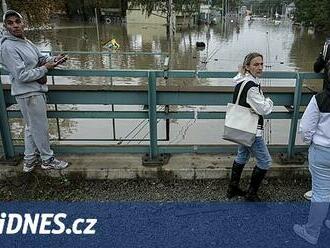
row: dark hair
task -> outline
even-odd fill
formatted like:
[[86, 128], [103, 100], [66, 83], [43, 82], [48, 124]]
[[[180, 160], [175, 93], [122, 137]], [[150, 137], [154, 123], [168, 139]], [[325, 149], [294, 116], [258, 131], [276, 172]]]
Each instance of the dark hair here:
[[330, 90], [330, 60], [328, 61], [327, 62], [324, 67], [324, 78], [326, 83], [326, 87], [329, 92]]
[[246, 67], [247, 66], [249, 66], [252, 60], [257, 57], [261, 57], [263, 60], [263, 55], [260, 55], [262, 54], [256, 52], [252, 52], [252, 53], [247, 54], [244, 59], [243, 63], [240, 70], [240, 73], [244, 75], [247, 72]]

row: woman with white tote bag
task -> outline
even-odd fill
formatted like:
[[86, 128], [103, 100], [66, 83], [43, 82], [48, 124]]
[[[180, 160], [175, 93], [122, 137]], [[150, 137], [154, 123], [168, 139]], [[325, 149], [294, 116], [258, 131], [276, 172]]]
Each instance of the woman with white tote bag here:
[[[243, 85], [238, 103], [239, 105], [250, 108], [259, 116], [257, 130], [255, 140], [250, 147], [243, 145], [239, 145], [237, 155], [233, 163], [231, 174], [231, 177], [227, 193], [227, 198], [231, 198], [235, 196], [245, 196], [246, 201], [260, 201], [257, 192], [265, 175], [271, 164], [271, 157], [263, 138], [263, 129], [264, 123], [263, 116], [270, 114], [273, 108], [273, 103], [271, 99], [264, 97], [259, 80], [259, 78], [263, 71], [263, 56], [258, 53], [254, 52], [248, 54], [245, 58], [241, 70], [233, 80], [236, 84], [234, 93], [233, 102], [234, 104], [236, 102], [240, 88]], [[247, 192], [245, 192], [239, 188], [239, 184], [242, 172], [245, 165], [248, 161], [252, 153], [255, 156], [257, 161], [256, 165], [253, 170], [250, 184]]]

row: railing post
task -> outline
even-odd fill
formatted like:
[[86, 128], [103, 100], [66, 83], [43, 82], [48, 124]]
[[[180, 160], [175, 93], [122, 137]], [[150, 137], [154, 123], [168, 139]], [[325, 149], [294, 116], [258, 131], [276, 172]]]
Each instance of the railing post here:
[[[116, 140], [117, 140], [116, 135], [116, 123], [114, 118], [112, 119], [112, 123], [113, 139]], [[109, 51], [109, 69], [112, 69], [112, 53], [113, 52]], [[114, 112], [115, 111], [114, 104], [111, 104], [111, 112]], [[110, 85], [113, 86], [113, 79], [111, 75], [110, 78]]]
[[[61, 136], [61, 132], [59, 119], [57, 116], [56, 121], [57, 129], [58, 139], [58, 140], [62, 140]], [[55, 79], [54, 75], [50, 76], [52, 77], [52, 85], [55, 85]], [[57, 113], [58, 109], [58, 105], [56, 104], [55, 104], [55, 110]], [[52, 52], [50, 52], [49, 55], [52, 56], [53, 56]]]
[[298, 121], [300, 104], [301, 100], [301, 96], [302, 82], [299, 72], [297, 72], [296, 77], [295, 88], [294, 97], [294, 101], [293, 105], [294, 109], [293, 114], [291, 121], [289, 137], [288, 148], [287, 154], [289, 160], [292, 158], [294, 154], [294, 149], [296, 137]]
[[1, 71], [0, 73], [0, 126], [2, 142], [5, 158], [6, 159], [12, 159], [14, 156], [14, 148], [10, 131], [10, 127], [9, 125], [7, 111], [6, 106], [3, 89], [1, 79]]
[[168, 162], [168, 160], [169, 156], [164, 154], [159, 154], [159, 152], [157, 142], [157, 105], [156, 78], [156, 74], [154, 71], [150, 71], [149, 73], [148, 71], [148, 99], [149, 127], [149, 134], [150, 138], [149, 153], [144, 156], [142, 161], [143, 165], [150, 166], [158, 165], [162, 165]]
[[154, 160], [157, 159], [158, 154], [157, 139], [157, 120], [156, 111], [157, 107], [156, 90], [156, 77], [155, 72], [149, 72], [148, 75], [148, 101], [149, 109], [148, 107], [149, 113], [149, 124], [150, 144], [149, 148], [150, 160]]

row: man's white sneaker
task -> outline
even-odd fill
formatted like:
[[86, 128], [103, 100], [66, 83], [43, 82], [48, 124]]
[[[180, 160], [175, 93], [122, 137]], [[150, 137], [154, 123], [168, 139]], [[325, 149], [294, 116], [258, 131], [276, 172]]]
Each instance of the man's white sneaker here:
[[68, 162], [59, 160], [54, 157], [51, 157], [51, 158], [47, 160], [43, 160], [41, 166], [42, 169], [52, 169], [59, 170], [64, 169], [68, 166]]
[[309, 191], [308, 191], [304, 194], [304, 198], [308, 200], [311, 200], [312, 196], [312, 190]]
[[41, 160], [37, 158], [30, 160], [24, 160], [23, 165], [23, 172], [27, 173], [32, 171], [35, 167], [40, 165], [41, 164]]

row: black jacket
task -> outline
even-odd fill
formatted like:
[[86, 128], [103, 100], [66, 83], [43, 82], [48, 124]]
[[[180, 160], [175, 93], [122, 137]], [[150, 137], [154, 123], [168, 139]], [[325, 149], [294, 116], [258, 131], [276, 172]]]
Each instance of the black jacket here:
[[319, 73], [324, 69], [324, 74], [323, 89], [326, 90], [330, 91], [329, 78], [330, 80], [330, 60], [326, 61], [324, 59], [322, 54], [319, 55], [321, 56], [319, 56], [314, 64], [314, 72]]

